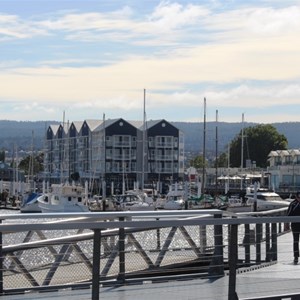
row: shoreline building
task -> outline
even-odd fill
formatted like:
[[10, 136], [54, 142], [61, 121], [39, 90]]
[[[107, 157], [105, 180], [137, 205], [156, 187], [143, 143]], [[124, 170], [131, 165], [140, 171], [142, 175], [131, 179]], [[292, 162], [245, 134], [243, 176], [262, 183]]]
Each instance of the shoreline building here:
[[271, 151], [269, 154], [269, 160], [268, 158], [269, 163], [268, 172], [270, 175], [270, 181], [272, 185], [277, 190], [283, 192], [288, 192], [293, 193], [300, 189], [300, 149], [289, 149], [287, 150], [281, 150]]
[[163, 183], [168, 184], [184, 179], [184, 135], [180, 130], [165, 120], [152, 120], [145, 122], [129, 121], [119, 118], [104, 120], [88, 120], [57, 125], [51, 125], [47, 128], [44, 155], [44, 176], [46, 181], [50, 183], [56, 183], [79, 179], [82, 183], [89, 182], [89, 187], [96, 191], [110, 194], [123, 192], [128, 189], [141, 188], [149, 184], [156, 188], [162, 189]]

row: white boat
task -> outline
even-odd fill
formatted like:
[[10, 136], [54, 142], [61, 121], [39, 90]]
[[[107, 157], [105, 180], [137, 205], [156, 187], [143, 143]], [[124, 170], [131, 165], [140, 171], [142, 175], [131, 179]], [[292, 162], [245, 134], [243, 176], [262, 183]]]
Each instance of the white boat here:
[[232, 212], [248, 212], [252, 210], [252, 204], [248, 203], [246, 203], [246, 199], [241, 198], [239, 195], [233, 195], [229, 197], [228, 197], [226, 210]]
[[98, 211], [116, 211], [116, 207], [115, 204], [111, 198], [103, 198], [102, 196], [98, 195], [94, 195], [93, 197], [88, 199], [88, 202], [89, 210], [93, 212]]
[[154, 200], [152, 194], [152, 190], [148, 189], [149, 190], [145, 189], [141, 190], [142, 189], [133, 189], [135, 190], [130, 190], [126, 191], [126, 194], [131, 194], [136, 195], [141, 198], [142, 198], [142, 200], [150, 205], [152, 205], [154, 204]]
[[[277, 209], [285, 207], [289, 207], [288, 206], [290, 202], [281, 198], [280, 195], [273, 191], [263, 188], [258, 188], [256, 192], [254, 188], [248, 188], [246, 192], [245, 198], [246, 200], [246, 204], [252, 207], [252, 211], [263, 211], [268, 210]], [[256, 209], [255, 207], [256, 204]]]
[[43, 214], [44, 213], [50, 213], [73, 212], [88, 212], [89, 210], [86, 197], [85, 188], [81, 186], [65, 184], [53, 184], [51, 187], [52, 191], [50, 193], [46, 193], [37, 198], [38, 204]]
[[154, 210], [154, 206], [144, 201], [139, 195], [135, 194], [123, 194], [119, 195], [116, 195], [112, 198], [114, 198], [114, 202], [117, 210], [122, 210], [139, 211], [150, 210]]
[[185, 191], [180, 189], [174, 189], [176, 190], [171, 190], [167, 193], [165, 201], [163, 208], [167, 210], [181, 210], [185, 208], [185, 202], [186, 204], [185, 197]]
[[23, 199], [20, 205], [20, 212], [22, 213], [26, 213], [41, 212], [41, 208], [39, 207], [38, 198], [39, 197], [43, 194], [40, 193], [32, 192], [31, 193], [25, 194], [23, 195]]

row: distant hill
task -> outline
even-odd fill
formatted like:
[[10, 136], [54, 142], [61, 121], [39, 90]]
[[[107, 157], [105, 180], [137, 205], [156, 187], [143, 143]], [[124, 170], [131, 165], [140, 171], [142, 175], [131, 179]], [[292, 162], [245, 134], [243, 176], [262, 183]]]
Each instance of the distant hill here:
[[16, 121], [0, 120], [0, 149], [11, 151], [16, 147], [20, 150], [31, 150], [32, 140], [34, 141], [34, 149], [39, 150], [43, 148], [44, 143], [46, 130], [50, 124], [56, 124], [60, 122], [54, 121], [38, 121], [34, 122], [24, 121]]
[[[43, 148], [46, 130], [50, 124], [58, 124], [61, 122], [53, 121], [40, 121], [32, 122], [0, 120], [0, 149], [4, 149], [9, 151], [13, 150], [15, 145], [21, 150], [27, 151], [31, 149], [32, 139], [32, 132], [34, 137], [34, 149], [39, 150]], [[203, 145], [203, 123], [181, 122], [169, 122], [184, 132], [185, 138], [185, 152], [201, 153]], [[228, 143], [242, 130], [242, 123], [232, 123], [218, 122], [217, 126], [218, 136], [218, 149], [220, 153], [228, 150], [226, 150]], [[300, 122], [287, 122], [285, 123], [275, 123], [271, 124], [282, 134], [285, 135], [288, 140], [288, 148], [300, 148], [300, 141], [299, 137], [300, 129]], [[206, 122], [206, 148], [208, 153], [210, 152], [214, 153], [216, 144], [216, 122]], [[244, 123], [244, 128], [257, 125], [256, 123]]]

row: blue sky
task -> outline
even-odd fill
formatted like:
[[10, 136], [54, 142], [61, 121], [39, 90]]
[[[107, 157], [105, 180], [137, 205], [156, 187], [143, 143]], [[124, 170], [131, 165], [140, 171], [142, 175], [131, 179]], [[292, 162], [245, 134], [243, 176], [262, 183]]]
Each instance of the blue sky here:
[[121, 117], [130, 120], [143, 120], [143, 90], [146, 89], [146, 119], [165, 119], [169, 121], [183, 121], [198, 122], [203, 120], [203, 98], [207, 99], [207, 120], [214, 120], [218, 109], [218, 120], [226, 122], [241, 122], [243, 113], [247, 122], [266, 123], [300, 121], [300, 1], [290, 0], [237, 1], [233, 0], [189, 1], [137, 1], [42, 0], [29, 1], [23, 0], [0, 0], [0, 119], [15, 120], [62, 120], [63, 112], [69, 121], [96, 119]]

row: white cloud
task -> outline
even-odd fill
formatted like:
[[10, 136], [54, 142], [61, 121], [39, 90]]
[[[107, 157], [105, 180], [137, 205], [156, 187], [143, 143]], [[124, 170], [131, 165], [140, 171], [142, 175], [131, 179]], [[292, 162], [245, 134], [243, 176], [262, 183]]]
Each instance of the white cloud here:
[[199, 22], [201, 18], [209, 16], [210, 13], [209, 10], [201, 6], [197, 5], [187, 4], [189, 5], [184, 6], [178, 3], [171, 3], [163, 1], [156, 7], [154, 11], [149, 17], [149, 21], [154, 24], [158, 28], [160, 32], [165, 31], [169, 31], [173, 29], [181, 28], [187, 26], [193, 25]]
[[13, 39], [26, 39], [31, 38], [35, 36], [42, 35], [46, 35], [47, 33], [44, 29], [39, 27], [36, 23], [29, 21], [23, 20], [19, 17], [15, 15], [8, 15], [0, 14], [0, 39], [1, 41], [5, 41]]
[[300, 32], [300, 7], [293, 6], [285, 8], [280, 9], [266, 8], [262, 8], [251, 11], [246, 21], [246, 26], [256, 34], [272, 35], [277, 34], [288, 34], [291, 32]]

